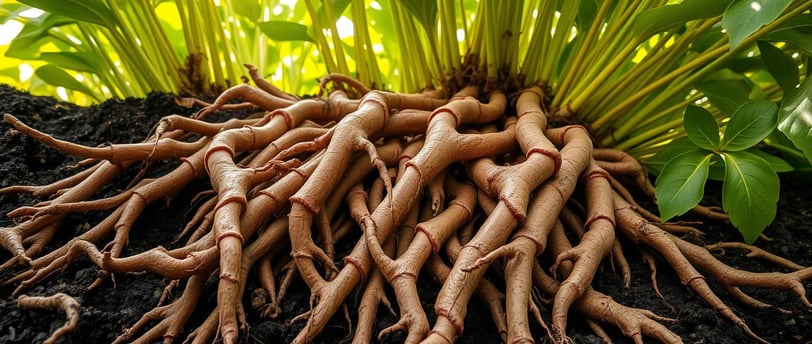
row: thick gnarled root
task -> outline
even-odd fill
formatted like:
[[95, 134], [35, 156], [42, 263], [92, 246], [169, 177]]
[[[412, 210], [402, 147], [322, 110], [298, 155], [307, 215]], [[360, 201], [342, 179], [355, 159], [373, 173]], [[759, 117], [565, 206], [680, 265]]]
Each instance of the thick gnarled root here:
[[[702, 233], [689, 222], [665, 223], [637, 203], [634, 195], [654, 196], [643, 166], [626, 153], [595, 147], [587, 128], [575, 125], [551, 128], [541, 87], [528, 88], [509, 99], [505, 91], [468, 86], [448, 98], [445, 89], [405, 95], [372, 90], [346, 76], [330, 75], [321, 81], [322, 92], [332, 83], [334, 91], [304, 100], [279, 90], [247, 66], [257, 88], [242, 84], [226, 91], [218, 99], [199, 110], [194, 117], [167, 116], [156, 125], [151, 135], [141, 143], [88, 147], [67, 142], [38, 131], [7, 115], [5, 120], [20, 131], [62, 151], [88, 158], [83, 172], [46, 186], [9, 186], [0, 193], [24, 192], [47, 200], [11, 211], [17, 223], [0, 231], [0, 246], [12, 256], [0, 269], [23, 265], [26, 269], [3, 283], [16, 286], [17, 294], [85, 255], [106, 274], [154, 272], [186, 287], [181, 296], [156, 307], [117, 338], [116, 342], [178, 341], [234, 343], [247, 332], [248, 306], [264, 317], [306, 321], [294, 343], [312, 342], [338, 313], [350, 314], [349, 307], [358, 307], [353, 341], [362, 343], [403, 331], [406, 343], [448, 343], [463, 335], [469, 299], [476, 297], [485, 304], [502, 340], [508, 343], [530, 343], [540, 340], [567, 341], [567, 324], [582, 318], [598, 335], [607, 338], [603, 326], [615, 327], [638, 344], [647, 338], [674, 344], [682, 340], [662, 323], [674, 321], [646, 310], [624, 306], [592, 288], [593, 279], [604, 265], [621, 274], [627, 286], [633, 283], [629, 261], [639, 252], [652, 268], [654, 259], [663, 259], [687, 286], [721, 314], [757, 340], [762, 340], [710, 289], [709, 283], [716, 283], [745, 304], [761, 308], [770, 306], [746, 294], [742, 289], [757, 287], [792, 291], [810, 308], [803, 283], [812, 279], [812, 270], [758, 249], [723, 243], [704, 247], [689, 242]], [[210, 188], [199, 192], [187, 224], [176, 233], [176, 242], [132, 253], [127, 250], [131, 234], [149, 204], [174, 198], [199, 178], [209, 181]], [[726, 266], [708, 251], [742, 249], [792, 271], [751, 273]], [[148, 178], [140, 172], [117, 194], [103, 198], [94, 195], [139, 162], [177, 159], [182, 162], [165, 174]], [[106, 211], [105, 218], [53, 250], [44, 252], [68, 214]], [[310, 289], [310, 309], [299, 315], [285, 313], [285, 297], [298, 275]], [[210, 289], [216, 289], [217, 305], [190, 334], [182, 330]], [[200, 120], [212, 111], [246, 108], [263, 108], [261, 115], [215, 123]], [[440, 292], [431, 301], [416, 287], [421, 276], [431, 276]], [[698, 207], [694, 213], [723, 222], [728, 218], [714, 207]], [[399, 318], [392, 324], [375, 324], [380, 304]], [[432, 324], [423, 308], [432, 303], [437, 320]], [[356, 305], [346, 302], [352, 293], [358, 294]]]

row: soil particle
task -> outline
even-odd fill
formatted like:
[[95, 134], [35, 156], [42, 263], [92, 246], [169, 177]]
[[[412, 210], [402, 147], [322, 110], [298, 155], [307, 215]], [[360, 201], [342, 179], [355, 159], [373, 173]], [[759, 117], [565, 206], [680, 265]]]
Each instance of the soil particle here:
[[[6, 86], [0, 86], [0, 114], [10, 113], [28, 124], [57, 138], [90, 146], [141, 141], [162, 116], [173, 114], [187, 115], [194, 111], [177, 106], [171, 95], [153, 94], [144, 99], [111, 100], [94, 107], [80, 107], [47, 97], [34, 97]], [[30, 295], [49, 295], [62, 291], [74, 297], [83, 305], [78, 327], [62, 343], [86, 343], [109, 342], [156, 305], [167, 281], [156, 274], [118, 274], [93, 291], [86, 288], [98, 277], [99, 270], [85, 257], [79, 257], [72, 264], [24, 292]], [[750, 343], [755, 341], [710, 308], [694, 293], [681, 284], [671, 268], [661, 259], [657, 260], [657, 283], [664, 298], [657, 297], [652, 286], [650, 272], [630, 242], [622, 242], [632, 268], [632, 286], [625, 288], [621, 277], [606, 263], [593, 282], [594, 288], [609, 295], [622, 304], [651, 310], [660, 315], [676, 319], [665, 325], [689, 343]], [[757, 242], [761, 247], [807, 266], [812, 265], [812, 202], [808, 194], [812, 181], [796, 176], [784, 176], [777, 220], [764, 233], [773, 240]], [[3, 124], [0, 134], [0, 187], [18, 184], [43, 185], [65, 177], [75, 172], [68, 167], [80, 160], [44, 146]], [[745, 289], [752, 296], [791, 312], [784, 312], [777, 309], [754, 310], [731, 300], [716, 282], [709, 280], [711, 286], [738, 316], [743, 317], [753, 331], [772, 343], [812, 343], [812, 316], [793, 293], [785, 291]], [[64, 313], [51, 311], [18, 309], [12, 293], [14, 286], [0, 286], [0, 343], [40, 343], [64, 323]], [[263, 320], [255, 310], [247, 309], [250, 331], [240, 339], [245, 343], [290, 342], [305, 324], [301, 322], [289, 324], [290, 320], [308, 309], [309, 293], [302, 280], [296, 280], [282, 306], [281, 316], [274, 320]], [[132, 231], [130, 245], [125, 254], [140, 252], [158, 245], [169, 246], [190, 215], [158, 204], [149, 206]], [[458, 343], [491, 343], [500, 341], [484, 304], [474, 299], [470, 304], [465, 322], [465, 331]], [[106, 214], [88, 213], [67, 217], [54, 240], [45, 250], [52, 249], [64, 243], [78, 232], [99, 221]], [[339, 313], [316, 340], [317, 343], [349, 342], [351, 331], [348, 322]], [[753, 271], [773, 271], [778, 269], [770, 264], [744, 257], [742, 252], [728, 251], [714, 254], [732, 266]], [[701, 227], [708, 234], [700, 240], [707, 243], [742, 240], [740, 236], [730, 225], [712, 223]], [[571, 314], [568, 334], [575, 343], [601, 343], [577, 314]], [[417, 284], [430, 321], [434, 321], [433, 304], [439, 285], [423, 277]], [[211, 286], [186, 327], [187, 332], [193, 330], [211, 311], [216, 301]], [[0, 198], [0, 213], [4, 214], [20, 205], [33, 204], [36, 200], [22, 194], [2, 194]], [[207, 185], [202, 181], [172, 200], [172, 204], [187, 210], [196, 191]], [[711, 183], [707, 189], [705, 203], [712, 205], [720, 205], [720, 185]], [[395, 323], [397, 319], [381, 306], [376, 332]], [[616, 343], [632, 342], [608, 324], [605, 328]], [[126, 176], [103, 192], [111, 193], [126, 185]], [[384, 342], [400, 342], [405, 338], [401, 332], [385, 338]], [[19, 268], [0, 272], [0, 280], [9, 279]], [[538, 340], [543, 341], [544, 333], [536, 323], [533, 327]], [[171, 167], [173, 163], [155, 165], [156, 173]], [[1, 251], [0, 263], [12, 258], [9, 252]], [[549, 321], [549, 305], [542, 305], [542, 311]], [[13, 223], [3, 216], [0, 226], [6, 227]], [[353, 244], [345, 241], [343, 249], [348, 251]], [[243, 304], [250, 304], [248, 291]], [[347, 304], [351, 306], [356, 300], [352, 296]], [[808, 281], [805, 286], [809, 291], [812, 287]]]

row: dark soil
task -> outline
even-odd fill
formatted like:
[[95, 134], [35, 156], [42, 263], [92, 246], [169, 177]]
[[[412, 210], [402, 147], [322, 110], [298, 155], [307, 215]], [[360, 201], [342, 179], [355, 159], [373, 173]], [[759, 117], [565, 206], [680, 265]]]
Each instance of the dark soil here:
[[[195, 110], [176, 106], [171, 95], [153, 94], [144, 99], [109, 101], [97, 106], [84, 108], [45, 97], [35, 97], [0, 85], [0, 114], [10, 113], [36, 128], [62, 139], [87, 145], [141, 141], [160, 117], [174, 113], [189, 114]], [[97, 275], [99, 269], [83, 257], [24, 292], [30, 295], [47, 295], [63, 292], [75, 297], [82, 305], [81, 318], [77, 329], [61, 342], [76, 343], [110, 342], [144, 313], [154, 307], [167, 281], [154, 274], [119, 274], [96, 290], [86, 290]], [[651, 285], [649, 272], [630, 242], [624, 242], [633, 271], [632, 287], [624, 288], [620, 277], [607, 264], [594, 280], [594, 287], [626, 305], [648, 309], [678, 321], [666, 325], [689, 343], [745, 343], [756, 342], [740, 329], [723, 319], [692, 292], [685, 288], [664, 261], [659, 260], [657, 281], [665, 300], [658, 298]], [[800, 176], [784, 176], [777, 219], [765, 232], [773, 241], [758, 241], [759, 246], [807, 266], [812, 264], [812, 199], [808, 195], [812, 182]], [[19, 184], [46, 184], [74, 173], [69, 167], [80, 159], [62, 154], [14, 131], [4, 124], [0, 131], [0, 186]], [[749, 325], [754, 332], [772, 343], [812, 343], [812, 315], [791, 292], [768, 290], [747, 290], [753, 296], [791, 312], [787, 314], [776, 309], [760, 310], [750, 309], [728, 298], [717, 284], [710, 280], [713, 288]], [[195, 192], [207, 186], [205, 180], [173, 200], [171, 210], [162, 204], [150, 206], [133, 229], [127, 254], [136, 253], [158, 245], [173, 247], [170, 242], [191, 216], [178, 208], [187, 209]], [[18, 309], [11, 293], [15, 286], [1, 286], [0, 294], [0, 343], [39, 343], [64, 322], [64, 315], [58, 312]], [[291, 318], [307, 310], [309, 294], [303, 282], [297, 279], [283, 306], [282, 314], [278, 320], [262, 320], [255, 311], [249, 310], [250, 333], [241, 337], [243, 342], [253, 343], [289, 342], [304, 324], [286, 324]], [[499, 341], [489, 314], [476, 299], [469, 307], [465, 333], [459, 339], [459, 343], [490, 343]], [[104, 213], [88, 213], [68, 217], [48, 249], [57, 247], [82, 230], [104, 218]], [[773, 271], [777, 267], [744, 257], [740, 251], [716, 255], [732, 266], [753, 271]], [[316, 341], [325, 343], [346, 342], [350, 332], [347, 322], [339, 314]], [[742, 240], [734, 228], [724, 224], [702, 225], [707, 234], [702, 240], [709, 242]], [[568, 333], [576, 343], [596, 343], [600, 341], [574, 313], [570, 318]], [[31, 205], [36, 201], [24, 194], [0, 195], [0, 213], [4, 214], [21, 205]], [[213, 288], [208, 288], [208, 295], [186, 327], [188, 331], [195, 328], [209, 312], [215, 302]], [[439, 288], [435, 282], [423, 278], [419, 284], [423, 300], [433, 300]], [[718, 205], [720, 185], [711, 183], [706, 193], [706, 203]], [[377, 329], [393, 324], [397, 320], [381, 307]], [[126, 186], [131, 173], [104, 191], [108, 194]], [[606, 327], [610, 334], [618, 343], [629, 342], [617, 329]], [[163, 163], [153, 167], [154, 174], [171, 167], [173, 163]], [[20, 269], [0, 272], [0, 280], [6, 280]], [[12, 257], [8, 252], [0, 251], [0, 263]], [[394, 334], [386, 342], [400, 342], [404, 337]], [[3, 216], [0, 226], [7, 227], [13, 223]], [[428, 303], [423, 306], [432, 317], [433, 304]], [[539, 338], [544, 334], [536, 324]]]

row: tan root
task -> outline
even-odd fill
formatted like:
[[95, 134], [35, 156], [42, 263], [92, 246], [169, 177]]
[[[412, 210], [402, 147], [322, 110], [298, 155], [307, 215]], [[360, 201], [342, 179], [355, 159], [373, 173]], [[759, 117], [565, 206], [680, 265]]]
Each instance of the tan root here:
[[[294, 343], [313, 342], [337, 313], [352, 314], [353, 342], [362, 343], [404, 332], [406, 343], [449, 343], [464, 334], [468, 303], [473, 296], [484, 302], [502, 339], [509, 343], [535, 343], [539, 328], [551, 341], [568, 342], [567, 324], [582, 319], [602, 338], [612, 326], [639, 344], [646, 338], [672, 343], [682, 341], [662, 323], [675, 320], [619, 303], [592, 288], [594, 276], [604, 267], [621, 275], [627, 287], [633, 282], [629, 260], [636, 259], [648, 262], [657, 296], [655, 259], [666, 262], [683, 283], [720, 314], [756, 340], [764, 341], [709, 286], [714, 283], [745, 304], [761, 308], [769, 305], [748, 295], [742, 288], [766, 288], [790, 291], [810, 308], [803, 283], [812, 279], [812, 270], [755, 247], [724, 243], [703, 247], [689, 241], [703, 234], [690, 223], [665, 223], [637, 203], [634, 195], [654, 196], [645, 168], [625, 152], [595, 147], [588, 129], [577, 125], [551, 127], [541, 87], [531, 87], [510, 97], [501, 91], [468, 86], [449, 96], [443, 89], [410, 95], [371, 90], [347, 76], [330, 75], [321, 81], [322, 90], [333, 84], [333, 91], [308, 100], [283, 93], [247, 66], [257, 88], [245, 84], [226, 90], [215, 102], [185, 101], [206, 106], [190, 117], [166, 116], [143, 142], [92, 147], [70, 143], [43, 133], [6, 114], [5, 119], [15, 129], [61, 151], [87, 158], [83, 172], [46, 186], [9, 186], [0, 193], [23, 192], [44, 199], [40, 203], [22, 206], [8, 214], [17, 222], [0, 230], [0, 246], [12, 256], [0, 269], [23, 268], [6, 282], [22, 292], [84, 255], [107, 276], [114, 273], [155, 273], [171, 280], [158, 305], [125, 331], [114, 342], [188, 341], [234, 343], [248, 331], [245, 317], [252, 306], [262, 317], [304, 321]], [[207, 179], [212, 187], [199, 193], [185, 227], [178, 229], [174, 243], [128, 254], [130, 235], [149, 203], [174, 198], [196, 179]], [[139, 173], [120, 193], [103, 199], [93, 195], [140, 162], [178, 159], [182, 162], [164, 175], [148, 178]], [[55, 249], [44, 251], [68, 214], [105, 211], [108, 216]], [[710, 252], [745, 249], [749, 255], [777, 264], [791, 272], [748, 272], [725, 265]], [[60, 294], [44, 299], [20, 298], [20, 305], [59, 307], [68, 313], [69, 323], [53, 335], [54, 340], [76, 326], [79, 305]], [[310, 291], [310, 309], [303, 314], [286, 314], [283, 306], [291, 285], [300, 277]], [[216, 286], [216, 306], [203, 322], [186, 334], [184, 328], [207, 291]], [[203, 120], [210, 112], [242, 108], [263, 109], [259, 115], [216, 123]], [[440, 294], [432, 301], [418, 291], [418, 281], [425, 276], [435, 280]], [[381, 304], [399, 320], [373, 331]], [[703, 207], [694, 211], [712, 220], [728, 220], [717, 208]], [[168, 291], [181, 284], [183, 292], [172, 300]], [[423, 310], [433, 303], [436, 322]], [[355, 305], [346, 301], [355, 292]]]

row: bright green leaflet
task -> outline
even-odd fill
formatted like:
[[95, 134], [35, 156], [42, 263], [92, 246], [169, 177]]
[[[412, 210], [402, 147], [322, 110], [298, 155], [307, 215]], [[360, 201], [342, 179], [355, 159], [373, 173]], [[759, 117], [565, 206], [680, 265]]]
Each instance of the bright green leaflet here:
[[684, 116], [684, 127], [687, 135], [693, 143], [700, 147], [711, 151], [715, 150], [719, 147], [720, 141], [719, 128], [712, 114], [702, 107], [691, 105], [686, 108]]
[[757, 100], [743, 104], [733, 115], [727, 125], [720, 147], [723, 151], [739, 151], [744, 150], [753, 146], [761, 141], [769, 135], [776, 125], [777, 107], [774, 103], [762, 100]]
[[662, 221], [667, 221], [675, 216], [683, 214], [697, 205], [704, 195], [704, 186], [708, 176], [711, 152], [696, 148], [670, 160], [663, 168], [662, 172], [656, 180], [656, 195], [658, 206]]
[[773, 220], [776, 214], [780, 183], [778, 177], [767, 162], [757, 156], [745, 151], [738, 152], [726, 152], [722, 154], [726, 166], [722, 194], [722, 201], [724, 209], [728, 212], [732, 224], [737, 227], [743, 235], [745, 242], [752, 243], [757, 239], [759, 235]]

